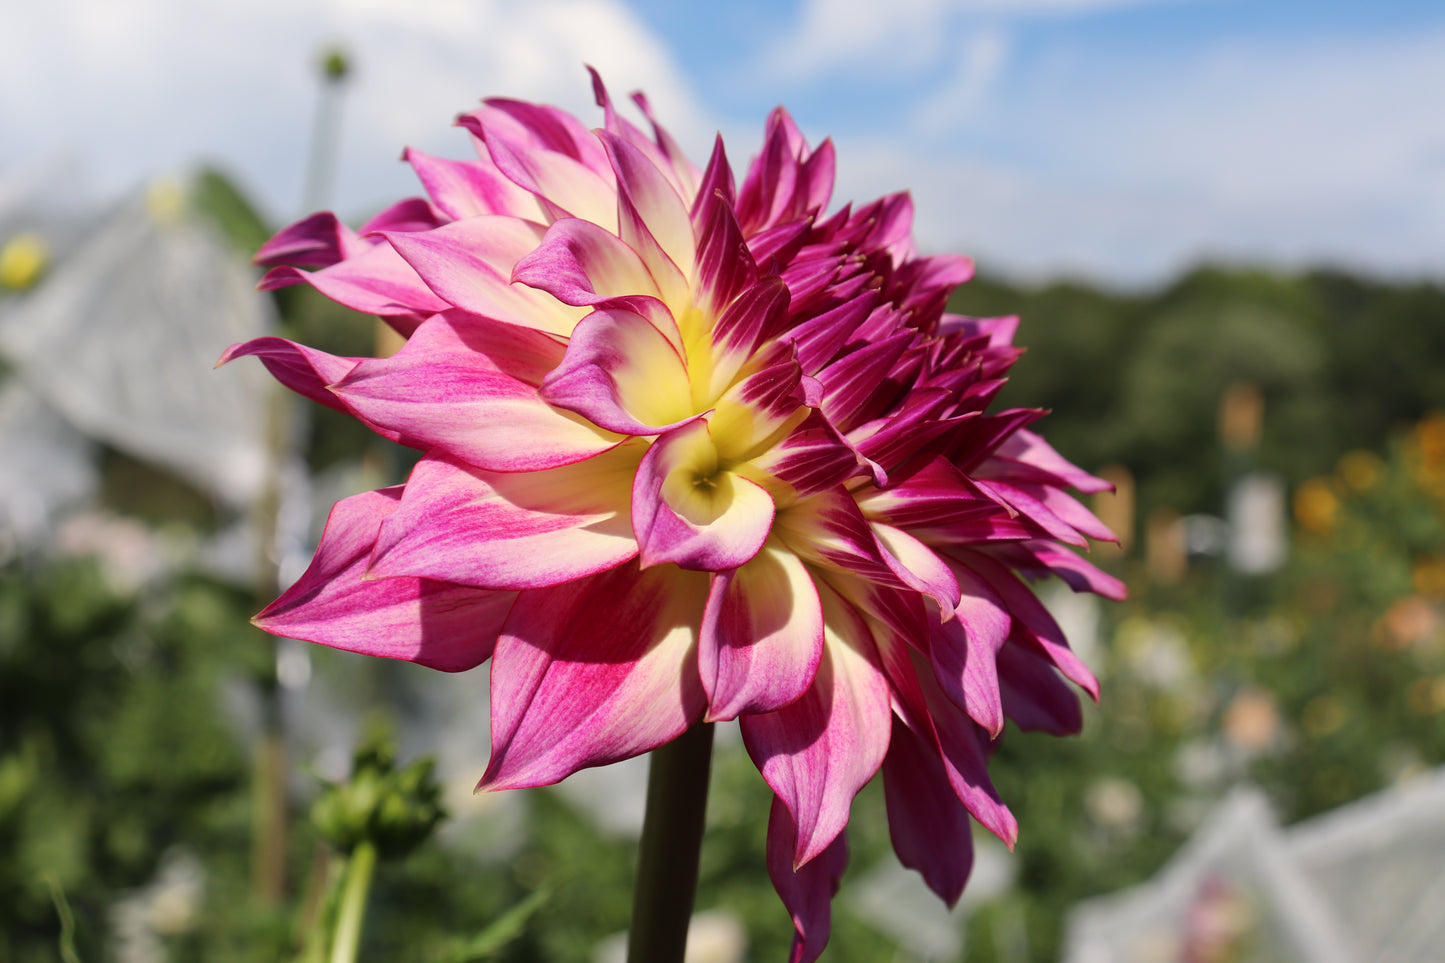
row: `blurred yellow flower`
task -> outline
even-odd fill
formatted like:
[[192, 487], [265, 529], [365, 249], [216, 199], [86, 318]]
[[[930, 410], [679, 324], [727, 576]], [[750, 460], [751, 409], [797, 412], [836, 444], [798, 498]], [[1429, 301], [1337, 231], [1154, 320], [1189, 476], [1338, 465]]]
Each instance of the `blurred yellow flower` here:
[[1296, 490], [1293, 501], [1293, 509], [1297, 522], [1306, 529], [1321, 534], [1328, 534], [1333, 530], [1340, 508], [1340, 503], [1328, 480], [1321, 478], [1314, 478], [1302, 483]]
[[44, 239], [35, 233], [25, 232], [13, 237], [0, 248], [0, 289], [15, 291], [27, 290], [37, 282], [47, 267], [50, 259], [50, 250]]
[[1337, 465], [1337, 476], [1351, 489], [1358, 492], [1366, 492], [1378, 485], [1383, 469], [1383, 461], [1376, 453], [1366, 450], [1353, 450], [1342, 456]]
[[1437, 556], [1427, 556], [1416, 561], [1412, 573], [1412, 586], [1418, 594], [1436, 600], [1445, 599], [1445, 560]]

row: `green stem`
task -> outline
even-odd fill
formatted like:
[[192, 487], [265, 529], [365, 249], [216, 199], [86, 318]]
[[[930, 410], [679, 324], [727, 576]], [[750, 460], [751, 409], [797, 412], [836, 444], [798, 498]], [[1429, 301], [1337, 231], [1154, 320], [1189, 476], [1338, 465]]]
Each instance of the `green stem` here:
[[330, 963], [356, 963], [362, 927], [366, 911], [368, 893], [377, 859], [377, 853], [374, 843], [366, 839], [356, 846], [347, 862], [345, 887], [336, 920]]
[[651, 757], [645, 819], [641, 840], [628, 954], [629, 963], [682, 963], [694, 903], [710, 771], [713, 724], [699, 723], [673, 742], [654, 751]]

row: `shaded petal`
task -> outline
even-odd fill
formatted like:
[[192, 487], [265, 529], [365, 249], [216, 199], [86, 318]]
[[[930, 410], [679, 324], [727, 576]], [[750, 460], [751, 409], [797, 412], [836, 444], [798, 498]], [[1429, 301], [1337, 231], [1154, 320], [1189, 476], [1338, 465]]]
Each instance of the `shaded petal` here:
[[739, 567], [757, 555], [772, 528], [775, 511], [771, 496], [758, 484], [732, 472], [719, 469], [717, 451], [710, 438], [706, 421], [697, 420], [661, 435], [648, 450], [638, 469], [632, 497], [634, 527], [644, 567], [671, 562], [686, 568], [720, 571]]
[[298, 267], [326, 267], [361, 253], [370, 246], [343, 224], [330, 212], [318, 212], [285, 227], [261, 246], [253, 257], [253, 263], [264, 266], [292, 265]]
[[890, 703], [888, 683], [879, 666], [875, 644], [862, 615], [824, 584], [818, 586], [824, 612], [826, 644], [812, 686], [796, 702], [770, 713], [741, 716], [740, 724], [745, 746], [762, 775], [794, 817], [798, 830], [793, 856], [795, 869], [820, 855], [845, 827], [854, 795], [877, 773], [888, 747]]
[[985, 579], [1002, 600], [1014, 620], [1013, 637], [1036, 647], [1071, 681], [1086, 691], [1097, 702], [1099, 692], [1098, 681], [1085, 664], [1072, 652], [1061, 628], [1030, 589], [1002, 565], [978, 552], [958, 549], [949, 551], [971, 569]]
[[495, 473], [477, 469], [435, 450], [418, 462], [407, 483], [400, 507], [382, 526], [371, 562], [372, 576], [421, 576], [492, 589], [523, 589], [550, 586], [612, 568], [637, 555], [629, 508], [630, 483], [641, 453], [639, 445], [626, 445], [578, 463], [545, 471], [518, 473]]
[[489, 658], [516, 593], [481, 590], [422, 578], [367, 579], [363, 577], [380, 527], [395, 510], [402, 493], [399, 487], [352, 496], [337, 503], [332, 509], [313, 560], [300, 579], [252, 621], [272, 634], [315, 642], [358, 653], [410, 661], [445, 671], [460, 671], [474, 667]]
[[767, 863], [770, 879], [793, 920], [795, 939], [788, 959], [790, 963], [814, 963], [827, 945], [831, 929], [831, 900], [838, 890], [848, 859], [846, 835], [841, 834], [816, 858], [799, 867], [793, 865], [793, 855], [796, 850], [796, 826], [785, 804], [775, 795], [770, 812], [767, 839]]
[[917, 669], [916, 676], [928, 706], [928, 714], [947, 777], [956, 794], [973, 817], [1011, 848], [1016, 840], [1018, 829], [1017, 820], [1002, 802], [988, 774], [986, 748], [990, 741], [986, 733], [942, 692], [919, 652], [909, 651]]
[[1011, 632], [1012, 620], [1003, 602], [984, 580], [956, 562], [951, 568], [961, 591], [954, 620], [932, 626], [930, 634], [930, 653], [938, 681], [949, 698], [995, 738], [1003, 731], [1004, 715], [996, 667], [997, 655]]
[[889, 748], [882, 767], [890, 837], [901, 864], [918, 871], [930, 888], [952, 908], [961, 896], [973, 866], [974, 855], [968, 811], [949, 787], [948, 778], [935, 747], [926, 744], [895, 716]]
[[521, 788], [555, 783], [578, 769], [611, 763], [647, 752], [679, 736], [702, 715], [707, 701], [696, 669], [695, 635], [706, 591], [704, 577], [671, 569], [640, 570], [631, 562], [610, 571], [554, 587], [521, 592], [497, 644], [492, 675], [492, 757], [478, 790]]
[[699, 650], [699, 669], [709, 700], [708, 721], [732, 719], [741, 713], [769, 712], [797, 700], [814, 678], [824, 645], [823, 613], [817, 590], [804, 564], [775, 541], [768, 541], [758, 555], [739, 569], [714, 574], [702, 623]]
[[1078, 697], [1045, 657], [1020, 644], [1005, 645], [998, 655], [999, 684], [1005, 713], [1023, 731], [1044, 731], [1056, 735], [1074, 735], [1082, 729], [1083, 717]]
[[463, 313], [450, 313], [432, 318], [392, 357], [361, 362], [332, 390], [365, 419], [397, 433], [408, 444], [425, 449], [438, 447], [475, 466], [495, 471], [535, 471], [580, 461], [611, 448], [622, 440], [544, 402], [531, 380], [561, 359], [562, 345], [538, 333]]

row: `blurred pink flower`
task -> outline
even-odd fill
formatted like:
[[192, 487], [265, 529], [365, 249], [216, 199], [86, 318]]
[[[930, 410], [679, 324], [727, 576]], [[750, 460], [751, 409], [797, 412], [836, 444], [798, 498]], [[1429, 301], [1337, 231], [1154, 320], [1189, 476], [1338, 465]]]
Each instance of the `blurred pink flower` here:
[[1015, 318], [975, 319], [944, 313], [947, 295], [973, 273], [967, 258], [916, 254], [906, 193], [826, 214], [835, 164], [831, 142], [812, 149], [781, 108], [769, 118], [762, 149], [737, 187], [720, 139], [701, 171], [654, 122], [651, 137], [619, 115], [594, 74], [605, 126], [595, 131], [557, 109], [498, 98], [461, 117], [478, 157], [464, 162], [406, 153], [429, 197], [397, 203], [354, 234], [327, 213], [288, 226], [260, 250], [267, 289], [305, 281], [342, 304], [383, 317], [409, 340], [393, 358], [340, 358], [274, 337], [232, 347], [222, 360], [256, 354], [285, 385], [425, 454], [404, 485], [347, 498], [334, 507], [310, 570], [255, 620], [268, 632], [456, 671], [492, 659], [492, 754], [481, 789], [537, 786], [660, 747], [700, 720], [739, 719], [746, 747], [773, 793], [768, 868], [798, 930], [794, 959], [814, 960], [829, 936], [830, 900], [847, 857], [843, 832], [854, 796], [881, 768], [896, 853], [952, 905], [971, 871], [970, 815], [1011, 845], [1018, 825], [991, 785], [985, 762], [1007, 716], [1023, 729], [1076, 732], [1081, 710], [1065, 678], [1097, 697], [1096, 683], [1020, 576], [1058, 576], [1074, 588], [1120, 599], [1124, 586], [1068, 550], [1112, 535], [1064, 489], [1105, 489], [1028, 430], [1040, 410], [987, 411], [1015, 358]]

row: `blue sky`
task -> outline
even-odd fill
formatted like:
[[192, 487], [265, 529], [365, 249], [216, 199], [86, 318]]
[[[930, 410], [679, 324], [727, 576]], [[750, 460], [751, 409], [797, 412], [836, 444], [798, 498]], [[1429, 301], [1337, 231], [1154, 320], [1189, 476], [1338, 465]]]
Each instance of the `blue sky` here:
[[347, 45], [358, 67], [344, 105], [344, 135], [332, 202], [344, 215], [357, 216], [415, 187], [396, 157], [404, 144], [458, 156], [469, 148], [450, 118], [482, 96], [498, 94], [545, 100], [595, 119], [582, 62], [598, 65], [616, 92], [645, 88], [666, 122], [700, 160], [720, 129], [736, 162], [752, 154], [768, 109], [785, 103], [811, 138], [833, 137], [839, 147], [839, 201], [908, 188], [917, 203], [916, 231], [924, 249], [968, 252], [988, 269], [1024, 277], [1080, 276], [1115, 284], [1157, 284], [1201, 259], [1295, 267], [1324, 262], [1392, 276], [1445, 278], [1445, 53], [1445, 5], [1414, 0], [813, 0], [698, 3], [660, 0], [211, 0], [54, 0], [10, 10], [0, 40], [0, 195], [76, 169], [93, 195], [108, 196], [203, 158], [221, 159], [277, 218], [298, 214], [303, 153], [315, 104], [314, 55], [328, 41]]

